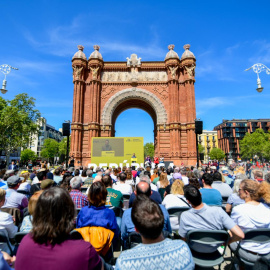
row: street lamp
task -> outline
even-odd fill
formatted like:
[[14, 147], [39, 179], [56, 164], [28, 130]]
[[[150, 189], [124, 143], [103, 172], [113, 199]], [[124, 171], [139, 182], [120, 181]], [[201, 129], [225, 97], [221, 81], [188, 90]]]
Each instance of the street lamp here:
[[10, 73], [11, 69], [18, 70], [18, 68], [13, 67], [7, 64], [4, 64], [0, 66], [0, 70], [5, 76], [2, 84], [2, 88], [0, 90], [2, 94], [5, 94], [7, 92], [6, 87], [7, 84], [6, 75]]
[[251, 67], [245, 70], [246, 71], [250, 70], [252, 67], [253, 71], [257, 74], [257, 84], [258, 88], [256, 89], [259, 93], [263, 91], [263, 87], [261, 85], [261, 81], [259, 77], [259, 72], [260, 74], [263, 70], [264, 72], [265, 70], [266, 74], [270, 75], [270, 69], [264, 65], [259, 63], [255, 64]]

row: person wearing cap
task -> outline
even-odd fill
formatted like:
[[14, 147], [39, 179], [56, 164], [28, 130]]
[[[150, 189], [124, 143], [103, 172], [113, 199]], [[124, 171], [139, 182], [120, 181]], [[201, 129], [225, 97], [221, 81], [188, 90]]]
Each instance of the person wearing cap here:
[[80, 176], [76, 176], [71, 179], [70, 184], [71, 188], [70, 195], [74, 203], [76, 208], [80, 209], [84, 207], [89, 205], [89, 201], [87, 196], [81, 192], [82, 180]]
[[53, 180], [49, 179], [44, 179], [46, 180], [41, 181], [40, 186], [42, 191], [43, 190], [48, 189], [56, 184], [55, 183]]
[[17, 208], [21, 210], [21, 214], [23, 213], [22, 210], [28, 206], [28, 201], [27, 197], [23, 194], [17, 192], [17, 190], [19, 187], [23, 179], [18, 176], [15, 175], [8, 178], [7, 181], [8, 188], [6, 192], [6, 199], [5, 204], [1, 207], [4, 208]]

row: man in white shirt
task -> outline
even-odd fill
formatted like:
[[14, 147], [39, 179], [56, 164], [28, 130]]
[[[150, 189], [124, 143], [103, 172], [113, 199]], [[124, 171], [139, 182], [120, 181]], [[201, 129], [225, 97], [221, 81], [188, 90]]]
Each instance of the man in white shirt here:
[[133, 191], [132, 192], [132, 188], [131, 185], [125, 183], [125, 182], [127, 178], [127, 177], [126, 173], [122, 172], [119, 175], [119, 180], [121, 180], [113, 185], [113, 189], [120, 191], [123, 195], [126, 194], [127, 194], [131, 195]]

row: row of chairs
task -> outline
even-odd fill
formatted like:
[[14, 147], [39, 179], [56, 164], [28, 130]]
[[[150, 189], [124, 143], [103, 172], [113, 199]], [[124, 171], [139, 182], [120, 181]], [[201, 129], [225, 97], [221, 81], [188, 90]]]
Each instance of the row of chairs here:
[[[217, 231], [209, 230], [197, 230], [188, 232], [186, 239], [188, 244], [191, 249], [192, 254], [194, 262], [197, 266], [204, 267], [213, 267], [217, 265], [220, 266], [224, 261], [224, 256], [226, 248], [230, 237], [227, 231], [221, 230], [215, 230]], [[245, 232], [245, 242], [249, 242], [261, 244], [270, 243], [270, 229], [266, 228], [267, 229], [259, 229], [249, 230]], [[192, 243], [199, 243], [199, 244], [223, 246], [223, 252], [221, 253], [217, 250], [212, 253], [200, 253], [192, 249]], [[231, 269], [234, 264], [239, 262], [247, 266], [254, 266], [254, 263], [251, 262], [240, 256], [239, 251], [241, 246], [239, 241], [236, 251], [231, 251], [233, 254], [232, 258]]]

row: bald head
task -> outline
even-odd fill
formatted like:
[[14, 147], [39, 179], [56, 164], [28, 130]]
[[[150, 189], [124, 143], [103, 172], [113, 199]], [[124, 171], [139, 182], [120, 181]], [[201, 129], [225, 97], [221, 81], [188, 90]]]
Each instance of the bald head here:
[[136, 196], [142, 195], [146, 195], [146, 196], [150, 197], [152, 193], [151, 190], [150, 184], [144, 181], [142, 181], [137, 184], [135, 192]]
[[97, 182], [101, 182], [102, 180], [102, 176], [98, 174], [99, 175], [96, 175], [93, 181], [93, 183]]

